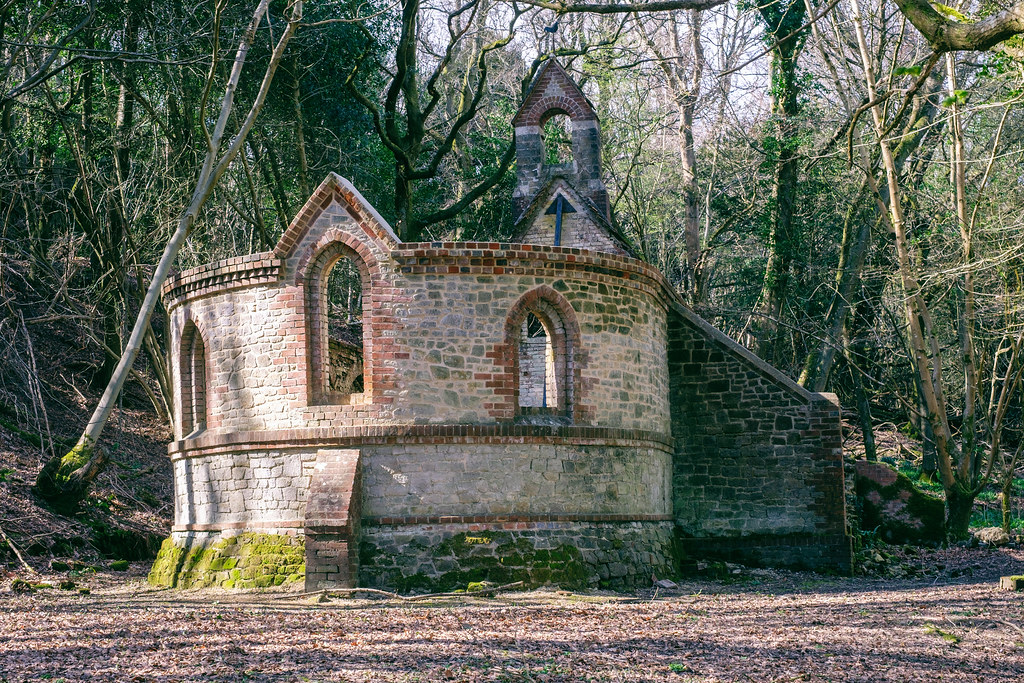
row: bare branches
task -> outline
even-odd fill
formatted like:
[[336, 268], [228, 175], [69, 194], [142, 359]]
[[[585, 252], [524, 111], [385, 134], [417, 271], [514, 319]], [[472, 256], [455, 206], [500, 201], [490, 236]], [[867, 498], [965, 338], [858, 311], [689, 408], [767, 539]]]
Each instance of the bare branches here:
[[49, 52], [41, 58], [31, 73], [33, 60], [28, 54], [32, 38], [40, 29], [45, 22], [53, 17], [55, 6], [51, 6], [35, 23], [28, 26], [20, 42], [14, 46], [0, 75], [0, 84], [6, 83], [19, 60], [24, 54], [24, 68], [27, 74], [20, 83], [12, 87], [0, 98], [0, 102], [13, 99], [51, 78], [70, 66], [77, 58], [73, 58], [55, 66], [54, 64], [71, 41], [92, 23], [96, 15], [96, 0], [89, 0], [87, 14], [55, 44], [45, 48]]
[[[143, 344], [151, 318], [159, 300], [160, 291], [180, 248], [222, 175], [240, 151], [251, 128], [264, 103], [268, 90], [288, 44], [302, 18], [303, 0], [295, 0], [286, 10], [289, 14], [286, 28], [274, 47], [257, 93], [245, 118], [223, 152], [221, 148], [234, 107], [234, 100], [247, 54], [268, 11], [269, 0], [260, 0], [247, 29], [242, 35], [222, 98], [220, 112], [212, 134], [207, 135], [207, 151], [188, 206], [179, 218], [176, 228], [165, 248], [148, 287], [130, 336], [119, 361], [90, 420], [74, 448], [62, 457], [53, 457], [38, 474], [35, 490], [40, 496], [63, 508], [74, 507], [83, 496], [106, 462], [106, 457], [97, 444]], [[209, 79], [204, 87], [206, 94], [210, 91]]]
[[516, 0], [517, 4], [551, 10], [559, 14], [578, 13], [607, 14], [622, 14], [640, 12], [648, 13], [681, 10], [699, 10], [710, 9], [725, 4], [726, 0], [660, 0], [653, 2], [629, 3], [574, 3], [552, 2], [545, 0]]

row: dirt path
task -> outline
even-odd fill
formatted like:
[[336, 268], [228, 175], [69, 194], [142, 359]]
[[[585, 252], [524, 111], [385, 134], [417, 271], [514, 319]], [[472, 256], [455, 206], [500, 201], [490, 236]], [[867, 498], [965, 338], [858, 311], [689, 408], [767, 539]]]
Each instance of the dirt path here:
[[1023, 551], [984, 552], [972, 563], [980, 574], [957, 583], [939, 577], [915, 582], [824, 578], [809, 574], [750, 570], [736, 583], [692, 582], [669, 594], [583, 595], [547, 590], [429, 605], [342, 599], [319, 604], [267, 594], [153, 591], [136, 581], [99, 577], [90, 596], [50, 590], [28, 595], [0, 592], [0, 681], [25, 681], [799, 681], [1024, 681], [1024, 597], [996, 588], [993, 574], [1022, 565]]

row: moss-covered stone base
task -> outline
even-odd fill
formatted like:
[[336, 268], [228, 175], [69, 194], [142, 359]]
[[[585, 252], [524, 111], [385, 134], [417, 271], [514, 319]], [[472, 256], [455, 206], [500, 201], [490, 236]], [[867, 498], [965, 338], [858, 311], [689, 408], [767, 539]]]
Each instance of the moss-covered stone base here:
[[148, 578], [150, 584], [163, 587], [192, 588], [217, 586], [225, 588], [265, 588], [295, 583], [302, 584], [305, 572], [303, 538], [257, 533], [243, 533], [232, 537], [193, 542], [189, 545], [176, 543], [174, 536], [164, 541]]
[[532, 586], [550, 584], [572, 589], [593, 588], [631, 589], [650, 586], [652, 573], [659, 578], [676, 578], [680, 560], [671, 523], [629, 523], [545, 523], [519, 529], [503, 528], [509, 525], [416, 525], [363, 527], [360, 549], [359, 585], [406, 592], [466, 589], [470, 583], [485, 581], [500, 584], [522, 581]]

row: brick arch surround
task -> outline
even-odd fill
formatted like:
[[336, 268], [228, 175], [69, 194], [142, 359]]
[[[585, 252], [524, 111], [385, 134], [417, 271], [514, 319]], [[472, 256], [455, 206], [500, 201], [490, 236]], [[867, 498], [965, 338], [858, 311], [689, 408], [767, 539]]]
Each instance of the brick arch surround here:
[[585, 354], [581, 346], [581, 335], [576, 313], [566, 298], [549, 286], [543, 285], [524, 293], [510, 309], [505, 322], [503, 343], [494, 349], [493, 356], [496, 367], [494, 378], [496, 395], [502, 399], [494, 405], [491, 415], [499, 419], [511, 419], [521, 412], [519, 406], [519, 344], [522, 325], [529, 313], [534, 313], [541, 321], [550, 339], [554, 353], [557, 392], [555, 410], [576, 422], [582, 420], [586, 413], [582, 405], [583, 393], [581, 371], [585, 363]]
[[581, 94], [578, 99], [565, 95], [546, 97], [535, 101], [524, 113], [521, 125], [530, 126], [542, 126], [553, 116], [560, 114], [567, 115], [573, 122], [582, 121], [597, 121], [597, 115], [589, 106]]
[[569, 76], [558, 62], [552, 59], [544, 63], [537, 75], [524, 101], [512, 122], [515, 127], [530, 126], [540, 126], [545, 123], [549, 112], [558, 110], [567, 115], [574, 121], [597, 121], [597, 116], [593, 108], [579, 87]]
[[303, 285], [307, 350], [307, 384], [310, 404], [330, 404], [346, 400], [346, 396], [332, 394], [329, 389], [329, 378], [326, 370], [329, 362], [328, 315], [324, 308], [327, 279], [332, 268], [341, 258], [349, 258], [357, 265], [361, 279], [363, 315], [363, 336], [364, 402], [373, 395], [374, 357], [372, 285], [379, 271], [376, 259], [367, 247], [349, 234], [336, 230], [329, 230], [299, 263], [297, 281]]

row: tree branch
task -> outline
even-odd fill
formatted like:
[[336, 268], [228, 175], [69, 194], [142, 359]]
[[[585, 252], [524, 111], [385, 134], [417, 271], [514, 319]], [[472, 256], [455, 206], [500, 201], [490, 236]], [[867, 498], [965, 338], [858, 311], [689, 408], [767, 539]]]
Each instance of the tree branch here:
[[713, 8], [725, 4], [728, 0], [661, 0], [656, 2], [599, 4], [582, 2], [568, 4], [543, 0], [517, 0], [519, 4], [555, 11], [560, 14], [575, 13], [616, 14], [639, 12], [657, 12], [677, 10], [700, 10]]
[[416, 220], [420, 228], [449, 219], [461, 212], [473, 202], [497, 184], [507, 171], [515, 157], [515, 145], [514, 140], [509, 146], [502, 159], [499, 168], [487, 179], [475, 187], [466, 194], [456, 203], [446, 208]]
[[898, 7], [907, 18], [925, 37], [937, 52], [968, 51], [982, 51], [987, 50], [1012, 37], [1024, 33], [1024, 1], [1020, 1], [1008, 8], [1002, 11], [972, 23], [954, 21], [940, 14], [928, 0], [895, 0]]

